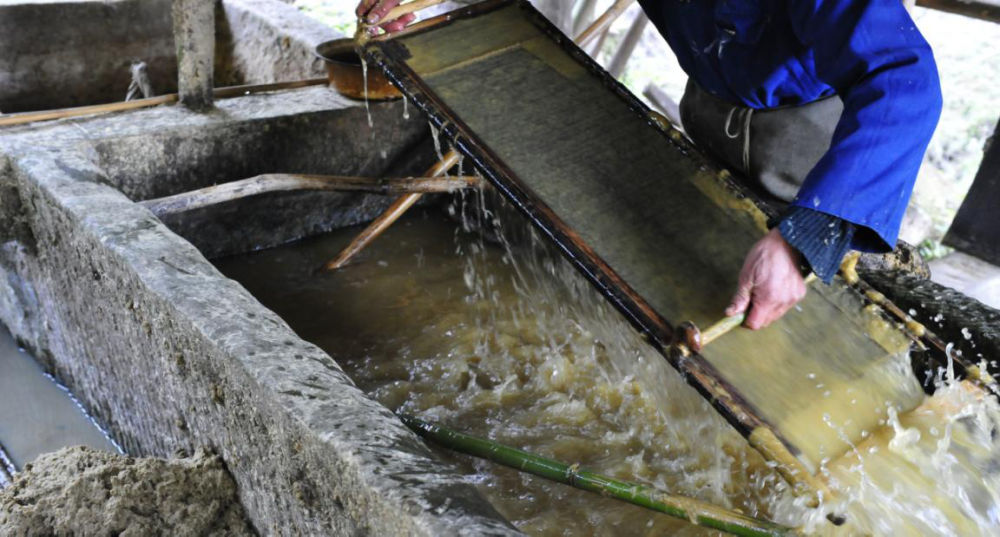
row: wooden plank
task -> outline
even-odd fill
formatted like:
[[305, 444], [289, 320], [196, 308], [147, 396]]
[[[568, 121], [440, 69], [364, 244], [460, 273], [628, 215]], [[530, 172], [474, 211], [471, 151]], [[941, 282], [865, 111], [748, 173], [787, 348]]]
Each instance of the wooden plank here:
[[[508, 199], [512, 201], [671, 362], [742, 433], [769, 458], [782, 464], [790, 481], [815, 490], [823, 485], [812, 478], [822, 460], [838, 455], [883, 417], [887, 401], [903, 411], [916, 407], [923, 395], [903, 356], [909, 341], [865, 307], [862, 298], [842, 284], [814, 287], [799, 309], [759, 334], [740, 329], [721, 338], [701, 355], [685, 357], [668, 350], [674, 322], [688, 319], [707, 327], [722, 317], [746, 251], [764, 231], [765, 216], [736, 185], [674, 132], [663, 131], [646, 107], [524, 2], [494, 0], [464, 9], [395, 38], [371, 41], [365, 51], [372, 65], [379, 65]], [[490, 46], [483, 36], [503, 36]], [[440, 57], [447, 57], [448, 68], [441, 68]]]
[[943, 243], [996, 265], [1000, 265], [1000, 213], [997, 209], [1000, 205], [1000, 121], [998, 124], [975, 179], [945, 237]]
[[250, 178], [216, 185], [196, 190], [139, 202], [159, 217], [190, 211], [255, 196], [272, 193], [298, 191], [332, 191], [359, 192], [379, 194], [448, 193], [480, 185], [479, 177], [431, 177], [385, 178], [292, 174], [264, 174]]
[[1000, 22], [1000, 0], [917, 0], [916, 5], [930, 9], [938, 10], [993, 22]]

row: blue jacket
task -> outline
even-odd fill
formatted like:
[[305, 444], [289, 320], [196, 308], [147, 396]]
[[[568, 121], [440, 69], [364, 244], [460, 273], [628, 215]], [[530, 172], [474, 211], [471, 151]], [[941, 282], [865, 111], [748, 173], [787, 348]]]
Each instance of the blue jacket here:
[[830, 147], [806, 179], [793, 205], [815, 210], [849, 221], [858, 227], [850, 247], [864, 251], [892, 250], [926, 148], [939, 118], [941, 107], [940, 85], [933, 53], [899, 0], [640, 0], [640, 4], [674, 51], [683, 69], [704, 89], [725, 100], [758, 109], [809, 102], [837, 92], [846, 105]]

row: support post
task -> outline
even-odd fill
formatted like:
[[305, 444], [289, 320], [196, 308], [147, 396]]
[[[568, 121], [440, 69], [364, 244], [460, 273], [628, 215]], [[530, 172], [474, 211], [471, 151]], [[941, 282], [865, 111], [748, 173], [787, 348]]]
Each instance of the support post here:
[[649, 21], [644, 12], [640, 9], [623, 41], [618, 50], [615, 54], [608, 68], [608, 72], [616, 79], [622, 76], [626, 70], [627, 64], [633, 53], [640, 41]]
[[991, 263], [1000, 265], [1000, 214], [997, 210], [1000, 199], [1000, 120], [992, 137], [987, 143], [983, 160], [972, 185], [946, 235], [943, 242], [947, 245]]
[[193, 110], [202, 111], [212, 108], [213, 99], [215, 43], [215, 0], [173, 0], [172, 7], [173, 25], [178, 64], [178, 90], [180, 102]]

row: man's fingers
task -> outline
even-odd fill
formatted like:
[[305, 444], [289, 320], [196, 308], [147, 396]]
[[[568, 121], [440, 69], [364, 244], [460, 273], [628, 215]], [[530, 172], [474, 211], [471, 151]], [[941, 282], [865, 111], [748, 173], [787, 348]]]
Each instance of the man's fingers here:
[[404, 15], [395, 20], [382, 25], [380, 27], [388, 33], [397, 32], [403, 30], [407, 25], [416, 20], [416, 15], [412, 13]]
[[750, 303], [751, 294], [753, 287], [752, 279], [741, 273], [737, 290], [725, 312], [726, 316], [733, 316], [742, 313], [747, 310]]
[[752, 330], [758, 330], [769, 324], [772, 319], [772, 311], [765, 306], [755, 302], [750, 306], [749, 311], [744, 322], [745, 327]]
[[364, 18], [369, 11], [377, 0], [362, 0], [358, 5], [356, 10], [356, 14], [358, 18]]
[[391, 10], [400, 4], [400, 0], [378, 0], [377, 4], [369, 11], [366, 21], [370, 24], [378, 23]]

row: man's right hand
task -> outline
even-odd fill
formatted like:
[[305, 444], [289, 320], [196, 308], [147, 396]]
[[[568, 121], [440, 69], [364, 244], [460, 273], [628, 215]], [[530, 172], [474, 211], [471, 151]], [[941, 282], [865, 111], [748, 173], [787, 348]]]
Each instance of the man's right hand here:
[[[370, 25], [376, 25], [381, 28], [387, 33], [399, 32], [416, 19], [416, 15], [412, 13], [407, 14], [394, 20], [386, 21], [382, 21], [388, 12], [400, 4], [401, 0], [361, 0], [356, 10], [356, 13], [359, 19]], [[370, 31], [375, 32], [374, 27]]]

